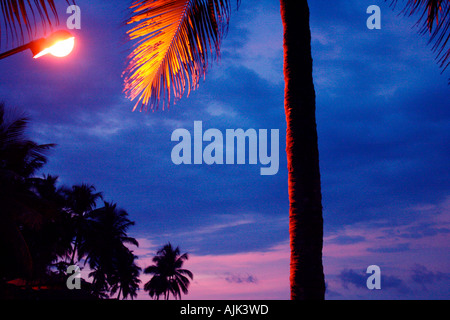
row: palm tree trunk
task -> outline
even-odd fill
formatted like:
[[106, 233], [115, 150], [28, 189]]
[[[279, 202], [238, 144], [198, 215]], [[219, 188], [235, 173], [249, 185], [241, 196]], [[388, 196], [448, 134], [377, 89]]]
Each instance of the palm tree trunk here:
[[74, 246], [73, 245], [73, 250], [70, 263], [72, 265], [76, 264], [75, 263], [75, 258], [76, 252], [78, 248], [78, 241], [79, 243], [78, 234], [75, 239]]
[[311, 35], [309, 23], [309, 9], [307, 0], [280, 0], [281, 6], [281, 14], [284, 30], [284, 66], [285, 88], [285, 109], [287, 125], [287, 150], [290, 210], [290, 220], [289, 224], [291, 255], [290, 273], [291, 293], [291, 300], [307, 300], [314, 299], [323, 300], [325, 293], [325, 285], [322, 261], [323, 229], [322, 204], [317, 130], [315, 112], [315, 92], [312, 75], [313, 67], [311, 48]]

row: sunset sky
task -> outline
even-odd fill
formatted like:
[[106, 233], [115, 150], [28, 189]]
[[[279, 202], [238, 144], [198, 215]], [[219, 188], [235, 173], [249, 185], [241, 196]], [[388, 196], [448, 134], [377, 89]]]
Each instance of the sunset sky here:
[[[73, 31], [77, 38], [74, 53], [63, 59], [44, 57], [34, 61], [28, 51], [0, 61], [0, 101], [27, 113], [32, 119], [28, 135], [40, 143], [57, 143], [42, 173], [59, 175], [61, 184], [93, 183], [106, 199], [125, 209], [136, 224], [129, 232], [141, 245], [134, 250], [141, 268], [148, 266], [157, 249], [169, 241], [191, 255], [185, 266], [195, 274], [187, 299], [289, 299], [289, 254], [287, 172], [286, 168], [282, 31], [279, 0], [243, 1], [239, 10], [232, 13], [229, 33], [223, 42], [221, 60], [213, 65], [200, 87], [168, 110], [145, 113], [131, 112], [135, 104], [124, 97], [122, 75], [130, 46], [126, 40], [127, 1], [97, 1], [77, 0], [82, 12], [81, 29]], [[310, 2], [313, 53], [325, 228], [324, 263], [328, 299], [450, 299], [450, 214], [449, 139], [450, 127], [448, 71], [442, 75], [426, 38], [419, 35], [414, 25], [418, 18], [398, 16], [400, 8], [393, 11], [383, 0], [314, 0]], [[278, 129], [280, 133], [280, 169], [275, 176], [260, 176], [260, 165], [173, 165], [171, 158], [173, 130], [183, 128], [193, 132], [194, 121], [202, 121], [204, 129]], [[374, 3], [382, 9], [382, 30], [368, 30], [366, 8]], [[381, 266], [382, 290], [368, 290], [366, 268], [371, 265]], [[61, 27], [65, 27], [67, 5], [60, 0], [58, 9]], [[11, 47], [4, 41], [0, 46], [2, 52]], [[142, 289], [139, 299], [150, 298]], [[150, 276], [141, 275], [144, 284]]]

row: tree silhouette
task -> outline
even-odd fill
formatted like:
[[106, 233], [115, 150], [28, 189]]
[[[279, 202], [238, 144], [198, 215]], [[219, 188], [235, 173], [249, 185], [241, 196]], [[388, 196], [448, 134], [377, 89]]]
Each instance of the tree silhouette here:
[[[429, 43], [434, 43], [432, 46], [432, 51], [436, 54], [436, 58], [443, 72], [447, 69], [450, 63], [450, 2], [447, 0], [408, 0], [403, 6], [403, 13], [408, 16], [419, 14], [419, 18], [416, 25], [420, 25], [420, 35], [429, 36]], [[398, 0], [391, 0], [391, 7], [396, 7]]]
[[137, 258], [132, 251], [128, 250], [121, 250], [118, 257], [116, 269], [111, 278], [111, 294], [114, 295], [118, 291], [117, 299], [120, 299], [121, 293], [123, 299], [127, 299], [128, 296], [132, 299], [137, 298], [137, 292], [139, 288], [139, 283], [142, 283], [139, 279], [141, 268], [136, 265], [135, 261]]
[[182, 269], [184, 262], [189, 258], [187, 253], [180, 255], [180, 251], [179, 247], [173, 248], [169, 242], [161, 249], [157, 253], [157, 255], [152, 259], [155, 264], [144, 269], [144, 274], [152, 274], [153, 276], [144, 286], [144, 290], [149, 292], [150, 296], [158, 300], [161, 295], [164, 295], [164, 299], [168, 300], [171, 293], [175, 299], [181, 299], [181, 293], [188, 294], [188, 289], [190, 282], [189, 277], [192, 281], [193, 277], [192, 272], [186, 269]]
[[[85, 293], [91, 293], [98, 297], [106, 298], [117, 293], [117, 298], [136, 298], [140, 281], [138, 277], [141, 270], [136, 264], [136, 257], [127, 246], [133, 245], [138, 246], [138, 242], [126, 233], [135, 222], [129, 220], [127, 211], [117, 208], [116, 204], [105, 202], [103, 207], [97, 208], [97, 201], [103, 197], [93, 185], [83, 184], [70, 187], [57, 187], [58, 176], [48, 175], [36, 178], [33, 174], [47, 162], [46, 152], [55, 145], [40, 145], [26, 138], [24, 133], [29, 119], [11, 112], [7, 113], [4, 104], [0, 104], [0, 251], [2, 258], [0, 269], [0, 296], [3, 296], [4, 285], [11, 280], [20, 279], [19, 283], [27, 283], [39, 288], [53, 286], [59, 290], [67, 289], [65, 285], [67, 267], [81, 261], [90, 266], [93, 279], [92, 285], [84, 281]], [[93, 297], [88, 294], [87, 298]]]
[[58, 178], [57, 176], [45, 175], [41, 178], [31, 178], [30, 190], [39, 198], [39, 206], [37, 209], [42, 217], [39, 229], [23, 227], [22, 230], [31, 252], [33, 263], [33, 280], [39, 279], [44, 282], [47, 280], [50, 269], [61, 259], [63, 259], [70, 254], [73, 235], [72, 221], [70, 213], [64, 208], [65, 200], [62, 190], [56, 186]]
[[78, 261], [84, 256], [84, 251], [78, 252], [81, 245], [84, 246], [89, 226], [90, 213], [96, 208], [98, 199], [102, 199], [102, 194], [96, 191], [95, 187], [92, 185], [82, 184], [80, 185], [76, 185], [71, 188], [65, 190], [68, 206], [72, 214], [74, 233], [74, 238], [70, 263], [72, 266], [76, 263], [75, 259], [77, 253], [78, 255]]
[[39, 229], [43, 218], [39, 210], [41, 204], [40, 199], [29, 189], [31, 176], [47, 162], [46, 152], [55, 145], [50, 144], [40, 145], [26, 138], [25, 133], [29, 120], [26, 116], [11, 112], [7, 113], [4, 103], [0, 103], [0, 220], [0, 248], [3, 262], [0, 267], [0, 278], [20, 276], [31, 277], [33, 264], [30, 249], [23, 235], [23, 228]]
[[138, 246], [138, 242], [133, 238], [127, 235], [128, 228], [135, 224], [128, 219], [128, 213], [122, 209], [118, 209], [116, 204], [104, 202], [104, 207], [92, 211], [87, 219], [88, 225], [85, 238], [79, 250], [82, 256], [86, 256], [86, 260], [90, 267], [94, 271], [89, 275], [93, 277], [93, 285], [97, 294], [101, 295], [112, 287], [113, 295], [119, 288], [119, 297], [121, 293], [125, 299], [128, 295], [135, 297], [139, 282], [138, 278], [140, 270], [136, 265], [134, 261], [136, 257], [132, 253], [125, 245], [127, 244]]

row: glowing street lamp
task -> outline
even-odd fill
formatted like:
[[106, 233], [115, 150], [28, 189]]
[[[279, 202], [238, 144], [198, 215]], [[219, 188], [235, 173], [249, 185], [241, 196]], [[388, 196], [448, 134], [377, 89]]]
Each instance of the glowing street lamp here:
[[65, 30], [61, 30], [53, 33], [47, 38], [43, 38], [36, 40], [24, 45], [1, 54], [0, 55], [0, 59], [5, 58], [17, 53], [30, 49], [33, 54], [33, 58], [37, 59], [38, 58], [48, 54], [58, 57], [64, 57], [70, 54], [74, 48], [75, 42], [75, 37], [69, 32]]

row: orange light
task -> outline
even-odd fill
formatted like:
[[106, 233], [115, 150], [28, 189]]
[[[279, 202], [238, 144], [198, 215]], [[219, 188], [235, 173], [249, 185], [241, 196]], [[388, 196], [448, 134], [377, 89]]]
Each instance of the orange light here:
[[57, 57], [64, 57], [70, 54], [72, 51], [74, 47], [75, 43], [75, 38], [73, 37], [66, 40], [63, 40], [58, 42], [52, 46], [48, 48], [45, 49], [33, 57], [36, 59], [49, 53]]
[[47, 38], [42, 40], [37, 43], [38, 49], [32, 50], [34, 54], [34, 58], [36, 59], [45, 55], [50, 54], [57, 57], [64, 57], [70, 54], [74, 48], [75, 42], [75, 38], [67, 31], [57, 31]]

